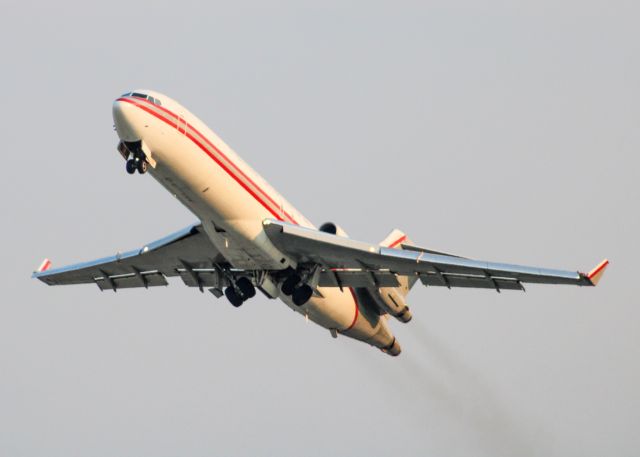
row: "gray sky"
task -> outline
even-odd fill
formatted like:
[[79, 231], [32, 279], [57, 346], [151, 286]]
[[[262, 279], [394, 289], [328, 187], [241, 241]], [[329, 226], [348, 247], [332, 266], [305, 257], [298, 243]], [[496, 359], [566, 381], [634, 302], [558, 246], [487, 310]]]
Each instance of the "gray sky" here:
[[[639, 3], [618, 1], [452, 2], [327, 2], [303, 6], [301, 2], [252, 3], [110, 1], [87, 7], [88, 2], [30, 2], [3, 0], [0, 18], [1, 83], [0, 117], [5, 163], [0, 187], [4, 215], [1, 272], [3, 296], [0, 306], [0, 456], [352, 455], [524, 456], [632, 456], [640, 453], [640, 327], [637, 284], [640, 119]], [[238, 309], [174, 282], [169, 288], [103, 294], [92, 286], [51, 288], [30, 279], [30, 273], [46, 255], [58, 266], [137, 247], [192, 222], [194, 218], [149, 176], [128, 176], [115, 149], [110, 103], [121, 93], [142, 86], [163, 92], [185, 104], [314, 222], [336, 221], [354, 238], [378, 242], [395, 226], [405, 230], [417, 244], [483, 259], [570, 269], [589, 269], [607, 255], [613, 262], [598, 289], [530, 286], [526, 294], [415, 288], [409, 297], [415, 317], [409, 325], [391, 324], [405, 352], [395, 360], [362, 343], [329, 335], [277, 302], [258, 297]]]

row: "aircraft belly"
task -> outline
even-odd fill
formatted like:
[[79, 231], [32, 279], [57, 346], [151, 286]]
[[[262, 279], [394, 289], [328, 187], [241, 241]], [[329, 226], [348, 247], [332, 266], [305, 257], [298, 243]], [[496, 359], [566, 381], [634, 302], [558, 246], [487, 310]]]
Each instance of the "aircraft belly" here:
[[294, 304], [290, 297], [282, 295], [280, 297], [291, 309], [307, 317], [313, 322], [328, 329], [342, 330], [347, 328], [353, 323], [356, 313], [354, 300], [347, 289], [343, 292], [336, 288], [317, 288], [322, 297], [313, 297], [304, 305], [300, 307]]
[[[142, 139], [149, 148], [156, 164], [150, 171], [151, 175], [202, 221], [204, 229], [214, 245], [233, 267], [250, 270], [278, 270], [296, 266], [294, 262], [275, 248], [264, 232], [262, 221], [273, 218], [280, 219], [295, 217], [302, 226], [314, 227], [307, 220], [292, 208], [272, 189], [239, 160], [235, 175], [223, 167], [182, 132], [171, 128], [158, 121], [149, 119]], [[321, 326], [378, 347], [385, 347], [393, 337], [384, 322], [378, 315], [367, 310], [358, 302], [355, 293], [347, 288], [343, 292], [338, 288], [318, 288], [320, 296], [314, 296], [302, 307], [294, 305], [289, 296], [279, 296], [287, 305]], [[270, 193], [259, 195], [249, 189], [257, 183]], [[234, 158], [235, 154], [229, 149], [225, 149], [226, 156]], [[253, 184], [241, 183], [240, 175]]]
[[[204, 229], [214, 245], [233, 267], [250, 270], [277, 270], [296, 265], [274, 247], [264, 232], [262, 222], [274, 216], [218, 164], [205, 154], [184, 135], [161, 127], [143, 139], [150, 148], [157, 163], [155, 168], [150, 170], [151, 174], [202, 221]], [[359, 305], [354, 293], [348, 289], [342, 291], [338, 288], [318, 288], [322, 297], [313, 297], [303, 307], [298, 307], [286, 296], [279, 297], [292, 309], [306, 316], [312, 321], [325, 328], [337, 331], [347, 336], [381, 347], [392, 337], [379, 317], [368, 312]], [[310, 225], [306, 220], [302, 219], [303, 224]], [[273, 198], [280, 198], [276, 193]]]
[[205, 230], [212, 242], [224, 257], [236, 268], [251, 269], [283, 269], [292, 265], [290, 260], [279, 252], [264, 233], [262, 220], [275, 217], [249, 193], [218, 164], [189, 140], [186, 136], [175, 131], [169, 132], [159, 129], [155, 134], [145, 138], [145, 142], [153, 152], [153, 156], [157, 163], [155, 169], [150, 169], [151, 175], [202, 221]]

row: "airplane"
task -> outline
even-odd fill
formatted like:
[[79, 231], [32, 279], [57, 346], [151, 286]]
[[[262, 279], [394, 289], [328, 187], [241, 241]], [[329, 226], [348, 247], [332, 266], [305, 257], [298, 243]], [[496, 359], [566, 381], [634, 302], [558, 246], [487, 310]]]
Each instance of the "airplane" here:
[[149, 174], [193, 213], [198, 222], [138, 249], [83, 263], [52, 269], [48, 258], [32, 275], [48, 285], [95, 284], [103, 291], [168, 285], [167, 277], [180, 277], [186, 286], [210, 291], [217, 299], [224, 295], [235, 308], [255, 296], [257, 289], [270, 299], [279, 299], [306, 318], [329, 330], [333, 338], [343, 335], [369, 344], [392, 356], [400, 355], [401, 348], [388, 323], [390, 316], [406, 324], [413, 318], [405, 297], [418, 280], [425, 286], [525, 291], [524, 283], [596, 286], [609, 263], [606, 259], [588, 273], [547, 269], [475, 260], [414, 245], [404, 232], [395, 229], [378, 244], [351, 239], [339, 225], [331, 221], [316, 227], [276, 191], [195, 115], [166, 95], [150, 90], [136, 90], [117, 97], [112, 106], [115, 129], [119, 138], [117, 149], [125, 161], [127, 173]]

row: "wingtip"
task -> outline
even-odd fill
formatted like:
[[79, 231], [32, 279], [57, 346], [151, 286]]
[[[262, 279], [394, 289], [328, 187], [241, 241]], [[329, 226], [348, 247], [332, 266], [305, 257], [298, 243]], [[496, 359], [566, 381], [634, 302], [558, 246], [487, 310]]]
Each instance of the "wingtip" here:
[[596, 286], [602, 277], [606, 269], [609, 264], [609, 260], [606, 259], [601, 262], [593, 269], [586, 275], [588, 280], [590, 281], [593, 286]]
[[51, 260], [47, 258], [45, 258], [40, 265], [36, 271], [34, 272], [35, 274], [44, 272], [51, 268], [52, 264]]

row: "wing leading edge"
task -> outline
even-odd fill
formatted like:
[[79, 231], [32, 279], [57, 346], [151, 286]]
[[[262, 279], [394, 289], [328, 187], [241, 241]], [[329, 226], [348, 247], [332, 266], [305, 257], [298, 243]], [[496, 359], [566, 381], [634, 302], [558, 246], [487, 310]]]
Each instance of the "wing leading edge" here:
[[273, 220], [268, 220], [264, 222], [266, 234], [277, 247], [301, 263], [314, 263], [323, 267], [320, 286], [355, 287], [383, 285], [376, 282], [384, 278], [390, 286], [392, 276], [399, 275], [418, 276], [423, 284], [429, 286], [487, 288], [499, 291], [505, 289], [524, 290], [523, 283], [556, 284], [567, 284], [581, 286], [594, 286], [600, 279], [609, 261], [604, 261], [587, 274], [576, 271], [567, 271], [475, 260], [444, 254], [410, 245], [403, 249], [394, 249], [362, 242]]
[[[581, 286], [594, 286], [599, 282], [609, 262], [605, 260], [588, 273], [540, 268], [474, 260], [407, 245], [397, 249], [366, 243], [274, 220], [264, 222], [266, 233], [275, 246], [301, 263], [317, 264], [322, 267], [318, 286], [326, 287], [398, 287], [397, 275], [417, 276], [425, 286], [455, 287], [524, 290], [523, 283], [558, 284], [569, 284]], [[166, 277], [179, 276], [188, 287], [210, 287], [218, 290], [229, 284], [228, 278], [236, 273], [211, 243], [200, 224], [195, 224], [138, 249], [91, 261], [53, 269], [48, 260], [31, 276], [49, 285], [96, 284], [101, 290], [168, 285]]]
[[49, 285], [65, 285], [95, 283], [102, 290], [141, 287], [149, 287], [167, 285], [166, 277], [180, 276], [187, 286], [208, 287], [221, 287], [224, 282], [224, 276], [220, 270], [220, 266], [224, 259], [210, 241], [200, 224], [195, 224], [146, 245], [142, 248], [91, 261], [58, 268], [41, 268], [31, 275]]

